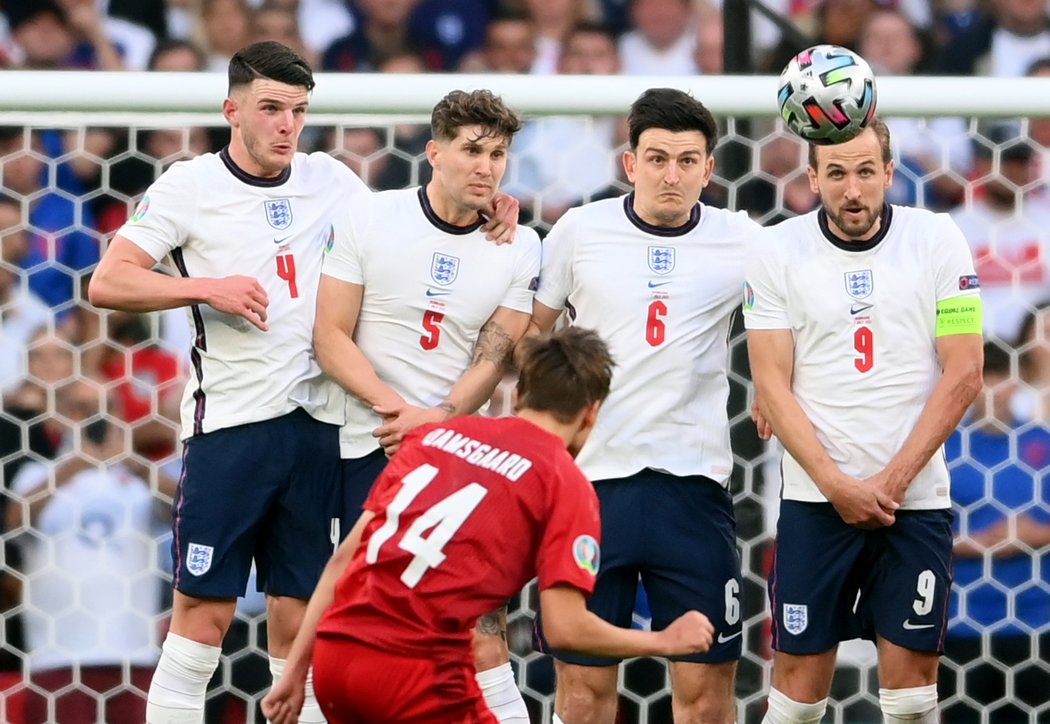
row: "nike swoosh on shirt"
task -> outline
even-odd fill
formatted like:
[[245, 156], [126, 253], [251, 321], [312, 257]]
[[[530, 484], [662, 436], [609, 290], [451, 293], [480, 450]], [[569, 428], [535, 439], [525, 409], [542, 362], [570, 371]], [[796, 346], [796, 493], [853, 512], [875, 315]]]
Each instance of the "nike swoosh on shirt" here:
[[426, 296], [431, 297], [449, 295], [451, 292], [446, 291], [442, 292], [443, 291], [434, 291], [428, 288], [426, 291]]
[[279, 239], [274, 237], [273, 242], [278, 245], [279, 245], [286, 242], [287, 240], [291, 238], [291, 235], [287, 236]]
[[918, 630], [934, 628], [935, 624], [913, 624], [910, 619], [906, 619], [902, 625], [905, 630]]
[[650, 289], [660, 287], [671, 283], [670, 281], [664, 282], [656, 283], [652, 281], [648, 281], [648, 286]]
[[728, 642], [742, 635], [742, 631], [739, 631], [731, 635], [726, 636], [722, 633], [718, 634], [717, 642], [721, 644]]
[[852, 305], [850, 309], [851, 315], [855, 315], [872, 308], [874, 304], [863, 304], [861, 305]]

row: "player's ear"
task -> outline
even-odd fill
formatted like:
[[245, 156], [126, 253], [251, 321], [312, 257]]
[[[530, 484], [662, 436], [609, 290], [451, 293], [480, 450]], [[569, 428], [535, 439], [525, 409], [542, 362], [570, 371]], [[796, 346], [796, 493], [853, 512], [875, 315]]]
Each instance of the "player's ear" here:
[[884, 184], [884, 189], [889, 189], [892, 184], [895, 167], [894, 162], [892, 159], [886, 164], [886, 178]]
[[432, 139], [427, 141], [425, 151], [428, 161], [433, 168], [437, 169], [438, 157], [440, 154], [440, 144]]
[[819, 196], [820, 191], [819, 189], [817, 171], [812, 164], [807, 166], [807, 174], [811, 191]]
[[224, 116], [231, 127], [237, 127], [239, 124], [236, 117], [238, 106], [237, 101], [229, 97], [224, 100], [222, 110]]
[[627, 150], [623, 152], [622, 161], [626, 176], [629, 182], [633, 184], [635, 181], [635, 174], [637, 159], [636, 154], [631, 150]]

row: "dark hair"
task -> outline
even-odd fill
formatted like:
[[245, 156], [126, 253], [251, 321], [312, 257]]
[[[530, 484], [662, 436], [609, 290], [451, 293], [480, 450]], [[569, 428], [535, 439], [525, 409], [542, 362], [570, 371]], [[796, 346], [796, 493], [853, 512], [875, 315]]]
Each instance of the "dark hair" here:
[[564, 44], [577, 35], [585, 34], [588, 35], [601, 35], [606, 37], [615, 47], [616, 43], [616, 34], [608, 25], [602, 22], [589, 20], [582, 20], [574, 24], [569, 30], [563, 43]]
[[1028, 66], [1025, 72], [1025, 76], [1033, 76], [1043, 71], [1050, 70], [1050, 56], [1045, 56], [1037, 59]]
[[989, 341], [985, 341], [984, 346], [984, 355], [983, 370], [984, 374], [993, 373], [1009, 374], [1011, 366], [1011, 353], [997, 342]]
[[517, 386], [517, 408], [549, 412], [562, 422], [569, 422], [592, 403], [604, 401], [609, 392], [614, 363], [607, 346], [596, 332], [576, 327], [569, 327], [549, 336], [526, 339]]
[[1032, 358], [1031, 349], [1032, 344], [1040, 337], [1036, 322], [1041, 322], [1044, 316], [1050, 312], [1050, 300], [1045, 300], [1028, 309], [1025, 314], [1018, 330], [1014, 345], [1019, 354], [1019, 369], [1023, 380], [1031, 379], [1035, 362]]
[[717, 124], [712, 114], [702, 103], [683, 91], [669, 88], [654, 88], [647, 90], [632, 104], [628, 118], [630, 149], [636, 149], [641, 135], [644, 131], [651, 129], [661, 129], [674, 132], [689, 131], [699, 131], [706, 139], [708, 156], [713, 152], [718, 139]]
[[486, 129], [485, 137], [501, 137], [506, 139], [509, 143], [521, 127], [521, 119], [505, 105], [501, 98], [490, 91], [482, 89], [469, 92], [459, 90], [455, 90], [446, 95], [433, 109], [431, 120], [431, 131], [433, 139], [448, 141], [455, 138], [460, 128], [465, 126], [480, 125]]
[[236, 87], [249, 84], [256, 79], [267, 79], [294, 86], [302, 86], [311, 92], [315, 86], [312, 69], [306, 60], [293, 50], [278, 42], [268, 40], [253, 43], [238, 51], [229, 62], [228, 76], [230, 93]]
[[[869, 128], [874, 132], [879, 142], [882, 156], [882, 160], [884, 164], [888, 164], [892, 159], [892, 151], [890, 131], [888, 126], [879, 116], [875, 115], [870, 120], [867, 127], [860, 132], [862, 133]], [[815, 171], [818, 167], [818, 163], [817, 154], [818, 144], [809, 143], [808, 154], [808, 163]]]
[[207, 57], [200, 47], [192, 42], [184, 40], [166, 38], [158, 41], [150, 55], [148, 60], [147, 67], [150, 70], [154, 70], [160, 57], [168, 53], [180, 50], [186, 50], [192, 53], [196, 61], [197, 65], [196, 70], [201, 71], [206, 70], [207, 66]]

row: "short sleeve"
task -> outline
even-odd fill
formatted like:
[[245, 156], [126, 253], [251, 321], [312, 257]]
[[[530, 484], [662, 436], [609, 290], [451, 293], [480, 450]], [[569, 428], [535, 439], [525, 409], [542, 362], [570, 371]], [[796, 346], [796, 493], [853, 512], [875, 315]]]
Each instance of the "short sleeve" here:
[[541, 591], [556, 585], [565, 584], [578, 588], [588, 594], [593, 590], [600, 563], [600, 533], [599, 504], [592, 485], [566, 454], [563, 459], [556, 460], [551, 475], [557, 476], [548, 492], [548, 513], [537, 559], [537, 574]]
[[564, 308], [574, 286], [573, 271], [573, 262], [576, 224], [574, 211], [570, 210], [556, 222], [544, 240], [542, 246], [542, 260], [539, 282], [535, 297], [537, 301], [552, 309], [559, 310]]
[[770, 230], [763, 230], [747, 241], [745, 256], [745, 279], [742, 302], [746, 329], [787, 329], [791, 327], [787, 312], [786, 295], [782, 285], [787, 275], [776, 268], [780, 255], [774, 252], [775, 239]]
[[934, 247], [934, 257], [937, 301], [960, 297], [978, 297], [980, 286], [970, 248], [962, 232], [956, 223], [947, 214], [938, 214], [938, 241]]
[[367, 223], [368, 209], [371, 195], [357, 195], [347, 206], [345, 211], [335, 225], [333, 244], [326, 254], [322, 268], [322, 274], [355, 284], [364, 284], [363, 258], [359, 247], [363, 236], [361, 232], [363, 224]]
[[199, 188], [190, 162], [178, 162], [165, 172], [150, 186], [133, 214], [116, 233], [126, 238], [158, 261], [186, 242], [195, 217]]
[[526, 313], [531, 314], [534, 296], [538, 283], [541, 261], [541, 243], [534, 230], [519, 225], [517, 232], [517, 238], [513, 243], [516, 247], [516, 257], [513, 280], [499, 306]]

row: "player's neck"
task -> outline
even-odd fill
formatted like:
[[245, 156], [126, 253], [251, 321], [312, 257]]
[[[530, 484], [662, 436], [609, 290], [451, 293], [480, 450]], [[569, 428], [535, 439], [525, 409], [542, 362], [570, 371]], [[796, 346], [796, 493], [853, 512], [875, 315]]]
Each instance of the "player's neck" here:
[[516, 416], [529, 422], [562, 439], [567, 448], [579, 431], [579, 425], [575, 423], [563, 423], [550, 413], [527, 408], [516, 411]]
[[465, 207], [457, 203], [442, 190], [440, 183], [433, 179], [427, 185], [425, 191], [431, 210], [441, 221], [452, 226], [461, 227], [467, 227], [479, 223], [479, 212], [475, 209]]

